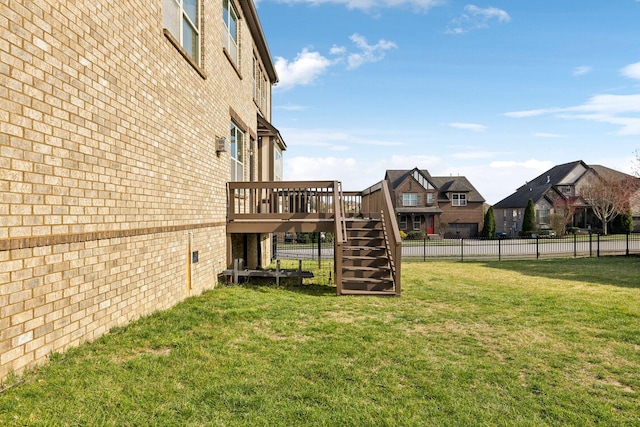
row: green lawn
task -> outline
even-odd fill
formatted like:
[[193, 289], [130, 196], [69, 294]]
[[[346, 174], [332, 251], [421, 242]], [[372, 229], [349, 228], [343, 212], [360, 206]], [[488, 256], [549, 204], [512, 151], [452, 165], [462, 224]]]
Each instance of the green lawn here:
[[84, 425], [143, 426], [151, 425], [288, 426], [313, 425], [342, 426], [539, 426], [640, 425], [640, 259], [619, 257], [474, 263], [440, 262], [403, 263], [403, 297], [335, 297], [335, 289], [327, 286], [222, 286], [199, 297], [190, 299], [171, 310], [147, 317], [124, 328], [119, 328], [95, 342], [52, 357], [50, 363], [19, 378], [9, 378], [0, 394], [0, 425]]

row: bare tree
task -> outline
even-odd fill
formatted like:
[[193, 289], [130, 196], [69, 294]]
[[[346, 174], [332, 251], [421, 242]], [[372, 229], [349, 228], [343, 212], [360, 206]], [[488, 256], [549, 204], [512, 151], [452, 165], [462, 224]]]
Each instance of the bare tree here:
[[580, 195], [585, 202], [592, 208], [594, 215], [603, 223], [603, 233], [607, 235], [608, 223], [618, 215], [623, 214], [628, 211], [630, 204], [630, 199], [638, 190], [638, 179], [630, 176], [622, 180], [609, 178], [599, 175], [595, 175], [588, 178], [587, 184], [580, 191]]
[[[574, 221], [574, 217], [579, 207], [577, 197], [569, 197], [559, 196], [555, 198], [553, 204], [553, 208], [555, 213], [562, 216], [564, 218], [565, 226], [569, 224], [573, 225]], [[564, 234], [564, 230], [562, 230], [562, 234]], [[558, 230], [555, 231], [558, 233]]]

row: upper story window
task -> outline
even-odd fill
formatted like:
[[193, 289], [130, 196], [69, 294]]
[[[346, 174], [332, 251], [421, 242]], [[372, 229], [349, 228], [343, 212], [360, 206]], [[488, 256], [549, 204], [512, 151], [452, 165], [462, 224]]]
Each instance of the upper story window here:
[[418, 206], [418, 197], [417, 193], [403, 193], [402, 196], [402, 200], [403, 206]]
[[224, 24], [223, 29], [223, 44], [232, 60], [237, 66], [238, 62], [238, 14], [231, 0], [223, 0], [223, 16], [222, 16]]
[[184, 50], [198, 66], [200, 64], [200, 31], [199, 14], [200, 0], [163, 0], [163, 25], [173, 36]]
[[432, 193], [427, 193], [427, 205], [432, 205], [434, 202], [434, 194]]
[[420, 174], [417, 170], [415, 171], [414, 171], [412, 175], [415, 180], [419, 182], [421, 186], [428, 190], [433, 188], [433, 186], [426, 180], [422, 174]]
[[467, 204], [466, 194], [462, 193], [455, 193], [453, 194], [452, 195], [452, 206], [466, 206]]
[[230, 181], [244, 181], [244, 132], [236, 125], [232, 121], [230, 128], [231, 150], [231, 170]]
[[256, 56], [254, 54], [253, 61], [253, 79], [254, 99], [256, 103], [262, 112], [266, 113], [268, 102], [267, 98], [268, 90], [268, 85], [266, 76]]

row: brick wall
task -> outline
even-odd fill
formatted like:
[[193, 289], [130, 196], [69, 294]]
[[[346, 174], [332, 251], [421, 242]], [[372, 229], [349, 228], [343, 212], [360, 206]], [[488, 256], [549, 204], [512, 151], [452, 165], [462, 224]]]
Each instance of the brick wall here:
[[[91, 1], [40, 0], [4, 3], [0, 20], [0, 102], [0, 356], [0, 379], [45, 359], [47, 355], [94, 338], [137, 317], [172, 306], [184, 298], [215, 286], [218, 274], [226, 267], [225, 230], [226, 188], [230, 167], [229, 153], [215, 154], [215, 136], [227, 136], [232, 115], [244, 125], [247, 136], [256, 134], [256, 107], [252, 99], [252, 47], [250, 33], [241, 19], [241, 63], [233, 65], [221, 49], [221, 3], [204, 1], [202, 9], [202, 64], [194, 68], [162, 29], [162, 1], [97, 0]], [[198, 251], [198, 263], [190, 263], [192, 251]]]

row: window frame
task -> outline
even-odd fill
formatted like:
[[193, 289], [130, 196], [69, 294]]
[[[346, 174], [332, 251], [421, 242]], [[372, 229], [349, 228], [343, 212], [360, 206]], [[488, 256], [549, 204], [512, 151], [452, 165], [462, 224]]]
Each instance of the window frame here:
[[283, 156], [282, 152], [279, 147], [275, 146], [274, 149], [274, 162], [273, 167], [274, 181], [283, 181]]
[[[245, 162], [244, 161], [245, 136], [246, 134], [244, 130], [239, 127], [233, 120], [230, 125], [230, 181], [235, 182], [240, 181], [244, 181]], [[239, 175], [241, 179], [237, 179]], [[239, 169], [241, 173], [238, 173]]]
[[453, 193], [452, 196], [452, 206], [459, 206], [457, 207], [467, 206], [467, 201], [466, 194], [464, 193]]
[[[202, 27], [201, 0], [193, 0], [195, 4], [192, 11], [188, 10], [190, 5], [185, 5], [185, 0], [163, 0], [163, 27], [171, 36], [184, 55], [194, 63], [196, 67], [201, 67], [202, 59]], [[190, 51], [185, 44], [185, 22], [193, 30], [192, 34], [195, 35], [195, 43]], [[196, 16], [190, 16], [192, 12]], [[172, 22], [174, 18], [176, 22]]]
[[412, 220], [412, 229], [415, 231], [420, 231], [422, 222], [421, 220], [421, 216], [414, 216]]
[[[402, 205], [405, 206], [418, 206], [418, 194], [416, 193], [403, 193], [402, 196]], [[413, 202], [415, 203], [410, 203]]]
[[[237, 68], [239, 65], [239, 43], [240, 33], [239, 28], [240, 16], [233, 0], [223, 0], [222, 3], [223, 11], [222, 15], [223, 21], [222, 33], [223, 39], [223, 46], [229, 57]], [[233, 31], [229, 24], [233, 21]]]
[[404, 230], [408, 229], [407, 228], [407, 215], [400, 215], [399, 220], [399, 229]]

